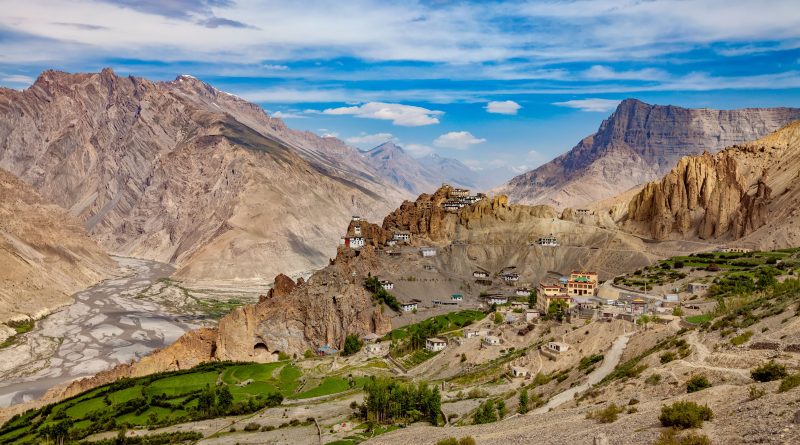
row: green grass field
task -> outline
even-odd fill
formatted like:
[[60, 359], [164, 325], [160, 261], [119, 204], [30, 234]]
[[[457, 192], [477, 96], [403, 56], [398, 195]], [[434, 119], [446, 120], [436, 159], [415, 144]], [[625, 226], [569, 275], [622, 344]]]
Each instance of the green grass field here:
[[412, 332], [416, 329], [419, 324], [424, 323], [436, 323], [439, 327], [439, 333], [461, 328], [469, 325], [476, 321], [483, 319], [487, 315], [482, 312], [475, 310], [466, 310], [450, 313], [429, 318], [419, 323], [406, 326], [394, 330], [385, 336], [387, 340], [402, 340], [408, 338]]
[[[288, 362], [263, 364], [227, 363], [215, 363], [202, 365], [192, 370], [158, 374], [119, 382], [91, 390], [70, 399], [13, 418], [0, 429], [0, 444], [42, 443], [43, 438], [40, 434], [44, 428], [68, 421], [70, 434], [80, 438], [92, 433], [114, 429], [125, 424], [130, 427], [161, 426], [187, 421], [196, 418], [208, 417], [210, 413], [199, 411], [200, 394], [205, 393], [219, 394], [220, 388], [227, 387], [233, 397], [233, 409], [244, 414], [263, 407], [270, 394], [280, 394], [285, 397], [312, 397], [337, 393], [350, 389], [348, 380], [340, 377], [330, 377], [321, 381], [319, 385], [299, 394], [295, 394], [300, 385], [302, 370]], [[214, 396], [215, 404], [218, 396]]]
[[699, 315], [691, 316], [685, 318], [687, 322], [695, 324], [702, 324], [710, 320], [711, 320], [712, 316], [711, 314], [703, 314]]

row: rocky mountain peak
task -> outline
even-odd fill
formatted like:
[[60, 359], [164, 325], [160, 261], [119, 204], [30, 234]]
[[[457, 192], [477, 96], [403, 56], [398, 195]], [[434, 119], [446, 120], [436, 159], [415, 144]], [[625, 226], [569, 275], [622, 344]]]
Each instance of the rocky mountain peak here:
[[549, 204], [558, 208], [578, 207], [616, 195], [666, 174], [682, 156], [699, 154], [705, 151], [715, 153], [727, 146], [757, 139], [800, 117], [800, 108], [757, 108], [733, 110], [692, 109], [668, 105], [651, 105], [636, 99], [626, 99], [620, 103], [614, 113], [602, 122], [597, 132], [583, 139], [573, 149], [550, 162], [514, 178], [494, 192], [508, 194], [513, 201], [533, 204], [538, 203]]

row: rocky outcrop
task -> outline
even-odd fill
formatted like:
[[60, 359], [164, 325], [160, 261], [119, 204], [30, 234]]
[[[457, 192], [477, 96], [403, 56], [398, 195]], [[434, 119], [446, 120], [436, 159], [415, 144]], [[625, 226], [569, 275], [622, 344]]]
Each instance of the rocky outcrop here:
[[[794, 184], [800, 173], [800, 167], [796, 162], [800, 157], [800, 123], [794, 123], [763, 139], [748, 144], [734, 146], [714, 155], [706, 153], [681, 159], [675, 168], [661, 180], [646, 184], [629, 202], [624, 224], [630, 230], [644, 228], [647, 234], [657, 240], [676, 238], [725, 239], [735, 240], [747, 237], [769, 224], [781, 223], [790, 226], [786, 229], [791, 231], [793, 211], [798, 201], [798, 191]], [[779, 215], [787, 215], [789, 220], [775, 219]]]
[[[280, 353], [301, 358], [305, 351], [326, 345], [341, 349], [348, 334], [387, 333], [392, 329], [391, 324], [382, 307], [372, 301], [372, 296], [363, 286], [364, 279], [379, 266], [374, 248], [368, 246], [357, 252], [342, 248], [331, 265], [315, 273], [306, 281], [301, 279], [295, 282], [285, 275], [275, 277], [275, 286], [258, 303], [237, 308], [221, 319], [217, 327], [197, 329], [186, 333], [170, 346], [156, 351], [136, 362], [120, 365], [91, 377], [74, 381], [67, 385], [53, 388], [41, 399], [34, 402], [38, 406], [70, 397], [92, 388], [124, 378], [137, 377], [160, 372], [188, 369], [205, 362], [224, 360], [248, 362], [272, 362], [278, 360]], [[17, 411], [9, 411], [3, 414], [10, 415]]]
[[414, 202], [404, 201], [399, 208], [392, 212], [384, 218], [382, 226], [385, 231], [392, 233], [399, 230], [408, 230], [411, 234], [413, 243], [420, 235], [433, 241], [442, 241], [448, 238], [448, 232], [445, 218], [449, 215], [442, 209], [442, 204], [448, 199], [448, 195], [453, 189], [448, 186], [442, 186], [433, 194], [421, 194]]
[[800, 119], [800, 109], [788, 108], [726, 110], [689, 109], [672, 106], [649, 105], [634, 99], [627, 99], [621, 103], [613, 114], [601, 124], [598, 132], [584, 139], [570, 151], [548, 163], [514, 178], [494, 192], [507, 194], [513, 202], [550, 204], [558, 208], [578, 207], [619, 194], [631, 188], [664, 176], [683, 156], [700, 154], [706, 151], [714, 154], [725, 147], [760, 138], [796, 119]]
[[260, 107], [218, 90], [187, 75], [170, 82], [152, 82], [142, 78], [118, 76], [108, 68], [100, 73], [72, 74], [47, 70], [25, 91], [0, 89], [0, 164], [79, 219], [94, 239], [111, 252], [174, 263], [177, 278], [194, 281], [268, 282], [280, 271], [292, 274], [322, 266], [334, 254], [341, 228], [354, 213], [369, 217], [383, 216], [407, 195], [384, 182], [356, 151], [337, 140], [288, 129], [281, 120], [269, 117]]
[[23, 318], [38, 318], [69, 302], [72, 294], [112, 275], [115, 271], [116, 265], [97, 244], [89, 238], [81, 224], [60, 207], [46, 202], [34, 189], [0, 168], [0, 321]]

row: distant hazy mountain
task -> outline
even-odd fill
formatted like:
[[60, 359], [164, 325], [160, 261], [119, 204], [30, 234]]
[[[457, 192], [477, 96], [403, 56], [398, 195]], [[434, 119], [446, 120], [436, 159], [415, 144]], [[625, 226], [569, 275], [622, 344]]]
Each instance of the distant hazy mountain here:
[[800, 108], [765, 108], [730, 110], [690, 109], [673, 106], [650, 105], [634, 99], [624, 100], [609, 118], [603, 121], [596, 133], [587, 137], [571, 150], [548, 163], [516, 177], [494, 191], [508, 195], [512, 201], [533, 204], [549, 204], [559, 208], [579, 206], [616, 195], [633, 187], [663, 176], [684, 156], [700, 154], [706, 151], [714, 153], [727, 146], [757, 139], [800, 117]]
[[473, 189], [480, 188], [477, 173], [456, 159], [444, 158], [436, 154], [432, 154], [421, 158], [414, 158], [408, 154], [399, 146], [390, 141], [362, 153], [364, 159], [386, 179], [396, 186], [416, 195], [423, 193], [431, 193], [436, 190], [444, 183]]
[[194, 280], [235, 280], [239, 282], [270, 280], [279, 272], [294, 273], [320, 267], [334, 254], [341, 230], [354, 214], [378, 219], [409, 195], [383, 180], [356, 151], [340, 141], [290, 129], [281, 120], [268, 116], [261, 107], [220, 91], [192, 77], [183, 75], [170, 82], [153, 82], [143, 78], [118, 76], [107, 68], [100, 73], [71, 74], [54, 71], [44, 71], [30, 88], [20, 91], [0, 88], [0, 165], [34, 187], [45, 199], [61, 206], [81, 220], [91, 236], [110, 252], [171, 262], [178, 267], [177, 276]]

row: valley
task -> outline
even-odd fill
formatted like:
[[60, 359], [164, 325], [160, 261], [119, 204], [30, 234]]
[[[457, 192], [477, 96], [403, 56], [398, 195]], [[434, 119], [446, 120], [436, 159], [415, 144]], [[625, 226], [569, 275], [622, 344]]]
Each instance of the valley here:
[[[164, 443], [356, 445], [362, 443], [465, 444], [564, 443], [691, 445], [718, 443], [792, 443], [800, 437], [800, 414], [792, 398], [800, 388], [800, 210], [800, 125], [798, 108], [759, 108], [724, 111], [651, 105], [630, 98], [573, 150], [489, 193], [465, 188], [481, 184], [474, 168], [433, 154], [413, 158], [391, 140], [364, 152], [332, 136], [292, 129], [260, 107], [185, 74], [165, 83], [104, 70], [98, 73], [43, 72], [28, 90], [0, 90], [0, 307], [4, 340], [0, 353], [0, 444], [160, 444]], [[475, 145], [483, 142], [467, 132], [452, 132], [437, 143]], [[346, 107], [307, 114], [352, 113], [358, 108]]]
[[[8, 406], [41, 398], [48, 391], [82, 377], [90, 376], [122, 364], [137, 360], [157, 349], [165, 347], [175, 342], [185, 332], [213, 322], [218, 305], [225, 305], [229, 300], [224, 297], [187, 300], [183, 290], [170, 287], [164, 280], [175, 270], [172, 266], [154, 261], [116, 257], [116, 261], [127, 276], [107, 280], [91, 288], [73, 295], [75, 302], [37, 321], [33, 329], [20, 337], [15, 343], [0, 350], [0, 372], [3, 382], [0, 386], [0, 405]], [[239, 296], [236, 304], [243, 304], [250, 300], [245, 296]]]

